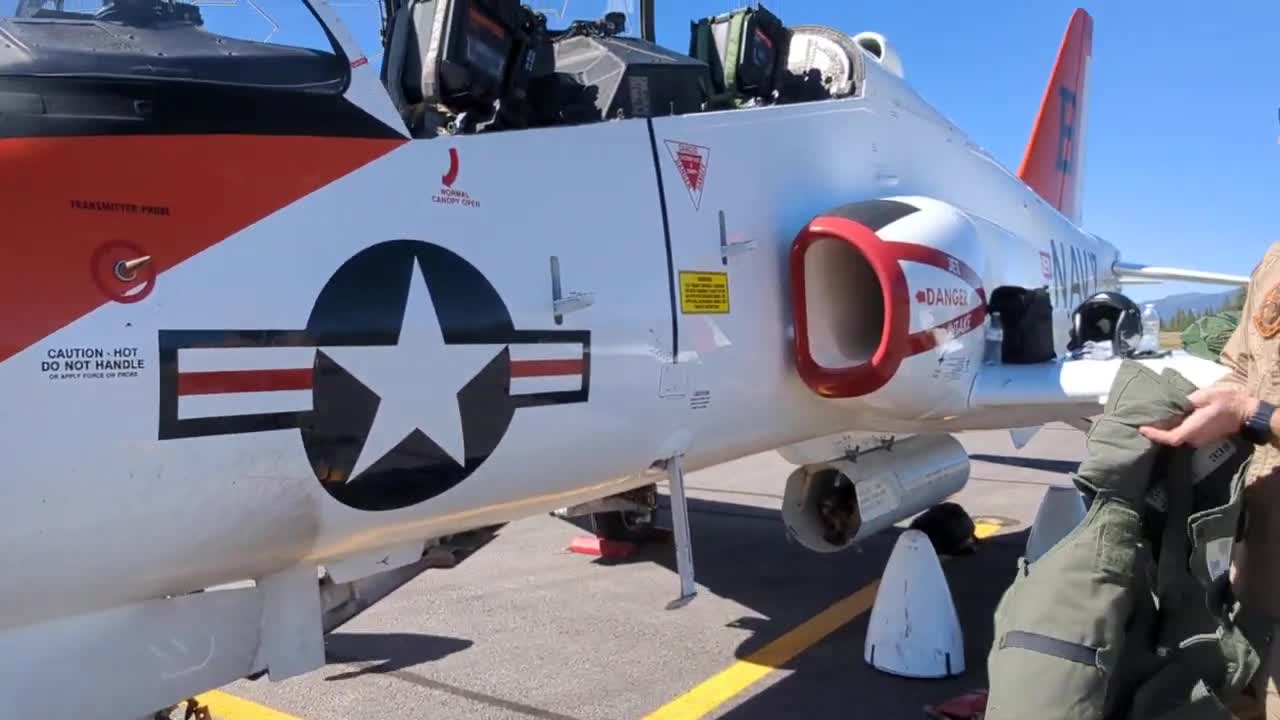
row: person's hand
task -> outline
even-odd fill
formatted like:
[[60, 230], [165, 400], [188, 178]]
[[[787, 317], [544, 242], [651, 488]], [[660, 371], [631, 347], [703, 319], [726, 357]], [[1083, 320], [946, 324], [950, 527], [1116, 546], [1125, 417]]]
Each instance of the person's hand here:
[[1258, 401], [1239, 391], [1225, 388], [1210, 388], [1196, 391], [1187, 397], [1195, 409], [1183, 419], [1173, 421], [1172, 427], [1164, 428], [1145, 426], [1139, 428], [1139, 432], [1151, 441], [1170, 446], [1179, 446], [1185, 444], [1198, 448], [1218, 442], [1240, 431], [1243, 424], [1256, 407]]

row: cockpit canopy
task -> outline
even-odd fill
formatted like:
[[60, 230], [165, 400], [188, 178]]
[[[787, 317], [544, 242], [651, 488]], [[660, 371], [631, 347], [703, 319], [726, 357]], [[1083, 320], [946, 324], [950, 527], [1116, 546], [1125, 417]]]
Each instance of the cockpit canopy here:
[[[760, 3], [692, 21], [687, 48], [665, 48], [654, 42], [654, 0], [583, 0], [550, 8], [514, 0], [342, 0], [328, 4], [299, 0], [4, 0], [14, 10], [0, 19], [0, 90], [29, 99], [28, 121], [69, 133], [91, 124], [97, 132], [131, 132], [130, 123], [156, 121], [173, 131], [194, 124], [213, 132], [230, 119], [257, 132], [275, 132], [305, 111], [314, 117], [302, 124], [323, 135], [334, 132], [336, 112], [345, 112], [350, 127], [378, 125], [377, 134], [403, 132], [375, 119], [388, 108], [369, 110], [369, 69], [359, 70], [362, 89], [347, 94], [355, 68], [374, 68], [408, 131], [416, 137], [552, 126], [819, 100], [861, 92], [864, 56], [882, 62], [854, 38], [826, 26], [788, 26]], [[50, 110], [56, 105], [81, 107], [80, 114]]]
[[[162, 79], [254, 85], [315, 91], [345, 89], [350, 63], [359, 57], [347, 58], [307, 1], [301, 0], [0, 0], [0, 75], [29, 75]], [[397, 0], [350, 0], [330, 3], [329, 7], [349, 29], [369, 63], [382, 63], [385, 24], [396, 8]], [[635, 0], [569, 0], [533, 8], [544, 15], [552, 28], [566, 27], [580, 17], [614, 14], [626, 23], [628, 31], [637, 32], [641, 24]], [[653, 0], [638, 0], [649, 8]]]
[[345, 84], [348, 65], [313, 10], [302, 0], [231, 0], [196, 4], [171, 0], [17, 0], [14, 13], [0, 19], [0, 75], [61, 76], [189, 81], [295, 88], [340, 90]]

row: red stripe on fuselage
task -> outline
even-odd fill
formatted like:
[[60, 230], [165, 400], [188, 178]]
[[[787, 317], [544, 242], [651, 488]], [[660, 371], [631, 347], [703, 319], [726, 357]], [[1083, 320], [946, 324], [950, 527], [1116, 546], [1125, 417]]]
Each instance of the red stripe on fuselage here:
[[[157, 293], [137, 304], [140, 308], [165, 294], [163, 273], [242, 229], [396, 148], [403, 140], [237, 135], [160, 135], [15, 138], [0, 140], [0, 176], [6, 177], [3, 252], [9, 272], [0, 287], [0, 304], [6, 321], [0, 327], [0, 361], [4, 361], [110, 301], [95, 279], [94, 253], [106, 243], [127, 243], [150, 256], [157, 275]], [[177, 292], [210, 293], [211, 297], [234, 288], [237, 278], [223, 274], [207, 276], [208, 286], [180, 288]], [[258, 249], [266, 262], [284, 262], [267, 243]]]
[[179, 396], [299, 390], [308, 390], [312, 388], [313, 372], [311, 368], [295, 369], [234, 371], [198, 372], [181, 373], [177, 377], [177, 392]]
[[585, 362], [579, 358], [570, 360], [539, 360], [511, 361], [511, 374], [512, 378], [531, 377], [543, 377], [581, 375], [585, 370]]
[[915, 332], [908, 336], [906, 341], [908, 357], [932, 350], [937, 346], [939, 335], [954, 337], [959, 337], [983, 327], [983, 322], [987, 314], [985, 305], [981, 305], [969, 312], [928, 329]]
[[916, 262], [929, 265], [945, 271], [967, 282], [982, 301], [986, 301], [985, 292], [981, 278], [976, 271], [963, 260], [937, 248], [912, 243], [896, 241], [883, 241], [892, 251], [899, 260]]
[[979, 306], [968, 312], [932, 327], [910, 334], [906, 340], [906, 358], [935, 349], [940, 334], [959, 337], [981, 327], [986, 315], [986, 295], [981, 278], [975, 270], [963, 260], [944, 251], [933, 247], [898, 241], [882, 241], [900, 261], [909, 261], [929, 265], [945, 271], [965, 281], [972, 289], [980, 301]]

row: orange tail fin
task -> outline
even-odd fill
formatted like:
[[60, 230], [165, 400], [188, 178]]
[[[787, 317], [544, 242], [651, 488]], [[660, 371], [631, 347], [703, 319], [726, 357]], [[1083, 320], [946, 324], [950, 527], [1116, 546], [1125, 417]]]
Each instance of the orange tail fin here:
[[1082, 217], [1082, 182], [1085, 141], [1088, 76], [1091, 57], [1093, 19], [1084, 9], [1077, 9], [1073, 14], [1063, 38], [1018, 174], [1024, 182], [1076, 224], [1080, 224]]

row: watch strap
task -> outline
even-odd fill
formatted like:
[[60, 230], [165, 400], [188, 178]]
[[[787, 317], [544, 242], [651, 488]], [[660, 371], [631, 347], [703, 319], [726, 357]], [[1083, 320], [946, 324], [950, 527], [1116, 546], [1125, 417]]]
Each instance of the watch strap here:
[[1250, 442], [1256, 445], [1266, 444], [1271, 436], [1271, 420], [1275, 410], [1275, 406], [1265, 401], [1260, 400], [1255, 410], [1246, 420], [1242, 429], [1242, 435]]

